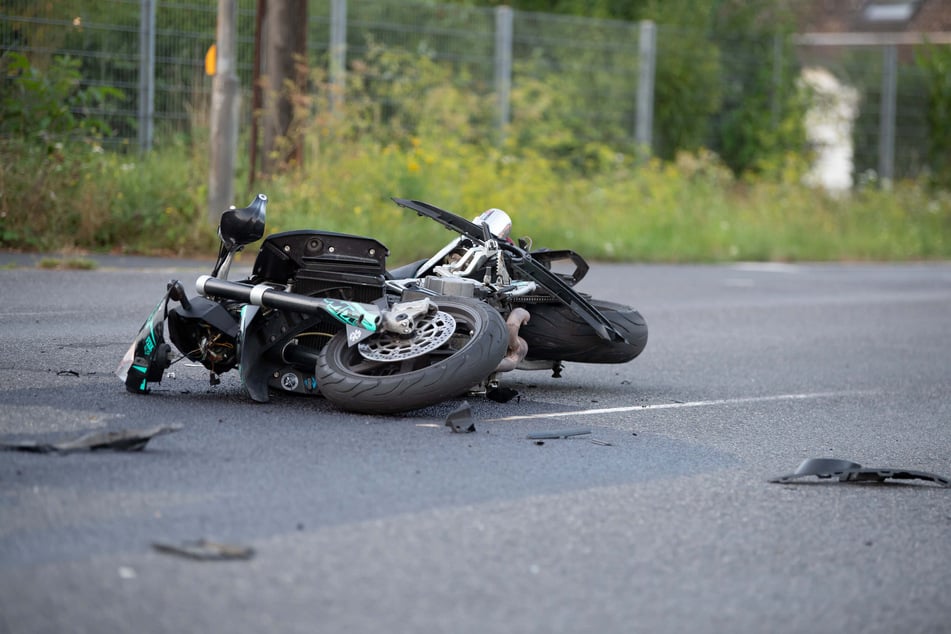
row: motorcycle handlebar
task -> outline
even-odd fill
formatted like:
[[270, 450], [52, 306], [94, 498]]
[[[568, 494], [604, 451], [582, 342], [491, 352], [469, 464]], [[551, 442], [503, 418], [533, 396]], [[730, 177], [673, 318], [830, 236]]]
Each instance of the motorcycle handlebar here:
[[[251, 285], [223, 280], [207, 275], [202, 275], [196, 281], [196, 291], [203, 296], [211, 296], [229, 299], [253, 305], [282, 310], [294, 311], [307, 314], [317, 314], [321, 312], [328, 312], [348, 323], [352, 321], [351, 317], [368, 320], [374, 327], [379, 326], [382, 319], [378, 309], [372, 305], [330, 300], [326, 298], [317, 298], [299, 294], [277, 290], [264, 284]], [[351, 315], [352, 311], [347, 309], [355, 309], [359, 314]]]

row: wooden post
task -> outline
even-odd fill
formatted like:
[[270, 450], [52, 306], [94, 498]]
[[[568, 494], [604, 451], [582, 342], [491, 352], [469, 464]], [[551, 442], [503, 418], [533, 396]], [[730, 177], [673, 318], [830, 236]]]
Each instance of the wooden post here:
[[237, 0], [218, 0], [216, 39], [216, 59], [212, 93], [210, 149], [210, 166], [207, 219], [213, 224], [217, 224], [221, 214], [234, 202], [234, 170], [237, 141], [239, 105], [238, 82], [236, 70], [236, 26]]

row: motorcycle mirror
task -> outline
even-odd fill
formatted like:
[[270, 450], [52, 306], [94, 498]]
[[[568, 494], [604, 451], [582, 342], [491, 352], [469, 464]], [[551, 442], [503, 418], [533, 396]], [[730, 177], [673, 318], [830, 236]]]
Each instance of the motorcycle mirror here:
[[222, 213], [218, 230], [219, 237], [223, 245], [228, 251], [237, 250], [263, 237], [265, 225], [267, 197], [265, 194], [260, 194], [245, 208], [232, 208]]

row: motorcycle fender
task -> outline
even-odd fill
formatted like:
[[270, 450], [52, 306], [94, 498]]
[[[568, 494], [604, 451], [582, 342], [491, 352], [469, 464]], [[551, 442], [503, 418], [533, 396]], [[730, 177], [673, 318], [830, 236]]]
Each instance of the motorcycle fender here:
[[350, 324], [346, 324], [348, 344], [351, 347], [359, 343], [365, 339], [377, 333], [376, 331], [371, 331], [360, 327], [354, 326]]
[[242, 308], [239, 326], [238, 344], [239, 350], [239, 372], [243, 386], [253, 401], [265, 403], [269, 401], [268, 385], [269, 369], [266, 364], [260, 363], [262, 351], [262, 347], [256, 337], [248, 335], [259, 312], [259, 306], [247, 305]]
[[161, 382], [165, 370], [169, 365], [171, 348], [164, 339], [165, 321], [164, 314], [168, 299], [168, 292], [149, 315], [117, 367], [115, 375], [125, 384], [127, 391], [144, 394], [149, 392], [148, 384]]

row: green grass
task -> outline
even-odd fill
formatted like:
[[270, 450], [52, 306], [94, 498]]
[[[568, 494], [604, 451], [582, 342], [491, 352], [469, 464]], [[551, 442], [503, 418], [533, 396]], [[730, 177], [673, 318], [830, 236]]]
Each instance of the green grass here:
[[94, 270], [98, 267], [95, 261], [85, 258], [43, 258], [37, 263], [37, 267], [43, 269], [66, 270]]
[[[313, 228], [374, 236], [389, 247], [393, 265], [424, 257], [453, 237], [447, 230], [390, 202], [392, 196], [422, 199], [470, 218], [488, 207], [502, 207], [514, 217], [513, 236], [531, 236], [536, 247], [571, 248], [594, 260], [677, 262], [752, 260], [802, 261], [951, 259], [951, 194], [916, 182], [898, 182], [888, 191], [866, 186], [842, 197], [801, 186], [795, 160], [769, 177], [737, 180], [708, 152], [680, 156], [676, 161], [636, 163], [632, 158], [609, 153], [582, 172], [528, 149], [486, 147], [435, 136], [388, 144], [370, 141], [340, 141], [328, 133], [308, 137], [306, 166], [247, 189], [246, 165], [238, 166], [236, 204], [242, 207], [259, 191], [269, 194], [268, 231]], [[215, 230], [206, 220], [207, 170], [206, 153], [184, 145], [170, 145], [145, 157], [106, 152], [85, 144], [45, 151], [10, 142], [0, 146], [0, 247], [42, 251], [79, 251], [209, 256], [215, 247]]]

